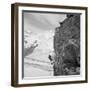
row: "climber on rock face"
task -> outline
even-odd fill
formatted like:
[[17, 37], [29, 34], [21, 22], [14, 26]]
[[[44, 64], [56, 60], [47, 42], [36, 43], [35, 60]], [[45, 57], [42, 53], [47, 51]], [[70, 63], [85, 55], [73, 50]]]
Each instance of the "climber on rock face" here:
[[54, 65], [55, 59], [55, 54], [53, 50], [49, 55], [48, 57], [52, 65], [53, 63]]

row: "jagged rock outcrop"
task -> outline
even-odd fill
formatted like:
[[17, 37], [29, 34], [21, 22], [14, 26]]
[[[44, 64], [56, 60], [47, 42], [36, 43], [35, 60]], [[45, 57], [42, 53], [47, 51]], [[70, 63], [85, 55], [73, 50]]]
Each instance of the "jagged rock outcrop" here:
[[55, 55], [54, 70], [54, 75], [69, 75], [70, 73], [69, 69], [74, 68], [74, 72], [71, 73], [72, 74], [79, 74], [81, 73], [75, 70], [78, 68], [80, 69], [80, 14], [67, 14], [67, 18], [62, 22], [60, 22], [60, 27], [58, 27], [55, 29], [54, 44], [54, 48], [56, 56]]

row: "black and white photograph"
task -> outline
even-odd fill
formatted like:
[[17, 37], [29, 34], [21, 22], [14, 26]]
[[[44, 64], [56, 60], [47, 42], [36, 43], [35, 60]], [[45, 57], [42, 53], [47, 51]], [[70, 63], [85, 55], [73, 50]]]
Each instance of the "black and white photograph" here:
[[80, 14], [66, 13], [56, 14], [51, 13], [37, 12], [23, 11], [23, 21], [24, 29], [23, 27], [24, 33], [24, 77], [34, 77], [51, 76], [57, 76], [76, 75], [80, 75]]
[[87, 7], [66, 6], [52, 5], [32, 4], [27, 4], [17, 3], [13, 5], [12, 6], [12, 61], [11, 65], [12, 69], [12, 85], [15, 86], [26, 86], [33, 85], [31, 86], [40, 85], [51, 85], [58, 84], [79, 83], [86, 83], [87, 81]]

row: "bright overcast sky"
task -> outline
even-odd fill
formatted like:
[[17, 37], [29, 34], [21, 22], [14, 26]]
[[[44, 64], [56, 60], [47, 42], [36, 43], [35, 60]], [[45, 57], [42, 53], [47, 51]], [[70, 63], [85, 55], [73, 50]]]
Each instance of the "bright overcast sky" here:
[[36, 40], [38, 41], [39, 47], [37, 48], [41, 49], [39, 48], [44, 49], [52, 49], [53, 47], [53, 36], [55, 28], [59, 26], [59, 22], [62, 22], [65, 18], [66, 20], [66, 14], [57, 14], [43, 13], [33, 13], [25, 12], [24, 15], [24, 34], [26, 38], [25, 38], [28, 42], [29, 46], [31, 44]]

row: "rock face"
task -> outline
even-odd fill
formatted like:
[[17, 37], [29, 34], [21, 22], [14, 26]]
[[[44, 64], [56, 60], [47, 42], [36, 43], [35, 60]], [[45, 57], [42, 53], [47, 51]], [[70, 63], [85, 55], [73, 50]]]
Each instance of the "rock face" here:
[[56, 56], [55, 57], [54, 68], [54, 73], [55, 77], [57, 75], [76, 75], [81, 73], [78, 71], [77, 70], [78, 67], [80, 71], [80, 14], [67, 14], [67, 18], [62, 22], [60, 22], [60, 27], [58, 27], [55, 29], [54, 44], [54, 48]]

